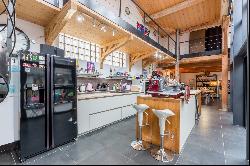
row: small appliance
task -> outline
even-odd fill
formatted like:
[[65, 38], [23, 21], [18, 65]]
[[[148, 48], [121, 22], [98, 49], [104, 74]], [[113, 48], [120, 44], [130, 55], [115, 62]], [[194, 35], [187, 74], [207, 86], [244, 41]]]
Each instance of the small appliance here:
[[86, 89], [87, 91], [92, 92], [93, 90], [93, 85], [90, 83], [88, 83]]
[[81, 84], [79, 88], [79, 92], [85, 92], [86, 90], [86, 85], [85, 84]]
[[159, 90], [159, 80], [157, 79], [153, 79], [149, 80], [149, 86], [148, 91], [158, 92]]

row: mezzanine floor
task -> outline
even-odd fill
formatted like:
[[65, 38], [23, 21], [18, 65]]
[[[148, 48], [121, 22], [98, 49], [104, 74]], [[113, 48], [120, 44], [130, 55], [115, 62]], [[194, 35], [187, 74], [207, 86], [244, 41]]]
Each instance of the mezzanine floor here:
[[[135, 118], [131, 118], [100, 130], [86, 136], [81, 137], [75, 142], [69, 144], [28, 160], [22, 164], [35, 165], [60, 164], [81, 165], [87, 165], [92, 164], [96, 165], [100, 164], [109, 165], [162, 165], [163, 163], [156, 161], [150, 156], [148, 152], [138, 152], [133, 150], [130, 146], [130, 142], [135, 139]], [[232, 126], [232, 113], [218, 111], [218, 101], [210, 105], [204, 105], [202, 115], [199, 124], [193, 129], [192, 133], [188, 139], [181, 154], [175, 157], [173, 162], [163, 164], [192, 165], [205, 164], [214, 165], [237, 164], [239, 165], [248, 164], [245, 160], [246, 152], [246, 131], [244, 128], [236, 126]], [[0, 154], [0, 165], [9, 164], [19, 164], [18, 159], [13, 151], [10, 153], [4, 153]]]

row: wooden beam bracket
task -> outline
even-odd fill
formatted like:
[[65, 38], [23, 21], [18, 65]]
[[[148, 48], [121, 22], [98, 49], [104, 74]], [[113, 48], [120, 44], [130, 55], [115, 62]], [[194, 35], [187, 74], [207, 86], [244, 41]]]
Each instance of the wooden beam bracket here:
[[133, 65], [140, 60], [142, 60], [151, 56], [156, 52], [154, 51], [148, 51], [144, 52], [136, 53], [130, 55], [129, 60], [129, 71], [131, 71]]
[[52, 45], [54, 41], [65, 26], [68, 22], [73, 16], [77, 11], [77, 5], [76, 0], [70, 0], [62, 9], [60, 13], [52, 19], [50, 23], [45, 27], [45, 40], [46, 44], [51, 45]]
[[175, 13], [182, 10], [198, 4], [203, 2], [206, 0], [187, 0], [178, 4], [163, 10], [159, 12], [152, 15], [150, 16], [154, 19], [158, 19], [165, 16]]
[[133, 40], [133, 36], [132, 35], [128, 37], [124, 37], [120, 39], [116, 40], [113, 41], [102, 45], [101, 47], [100, 62], [100, 68], [103, 69], [103, 65], [106, 58], [106, 57], [115, 51], [126, 45], [126, 44], [132, 40]]

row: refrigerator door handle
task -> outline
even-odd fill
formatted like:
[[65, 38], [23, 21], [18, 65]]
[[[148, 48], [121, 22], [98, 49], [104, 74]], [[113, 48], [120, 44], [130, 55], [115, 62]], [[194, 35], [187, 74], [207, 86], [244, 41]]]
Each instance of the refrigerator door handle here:
[[50, 114], [51, 118], [50, 116], [50, 120], [51, 126], [50, 124], [51, 130], [51, 147], [53, 148], [55, 147], [54, 132], [54, 71], [55, 73], [54, 69], [55, 71], [54, 66], [54, 57], [52, 56], [51, 55], [50, 60], [51, 60], [50, 65], [51, 68], [50, 73], [51, 71], [50, 76], [50, 86], [51, 90], [50, 97], [50, 105], [51, 109]]
[[47, 136], [46, 137], [46, 142], [47, 140], [46, 145], [47, 149], [50, 149], [50, 60], [49, 56], [47, 56], [45, 57], [46, 61], [46, 130], [47, 128], [46, 132]]

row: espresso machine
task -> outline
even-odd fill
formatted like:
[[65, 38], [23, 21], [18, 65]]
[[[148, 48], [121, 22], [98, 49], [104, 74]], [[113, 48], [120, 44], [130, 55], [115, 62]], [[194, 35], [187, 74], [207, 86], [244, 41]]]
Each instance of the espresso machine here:
[[159, 92], [159, 79], [151, 79], [150, 78], [149, 83], [148, 91], [157, 92]]

